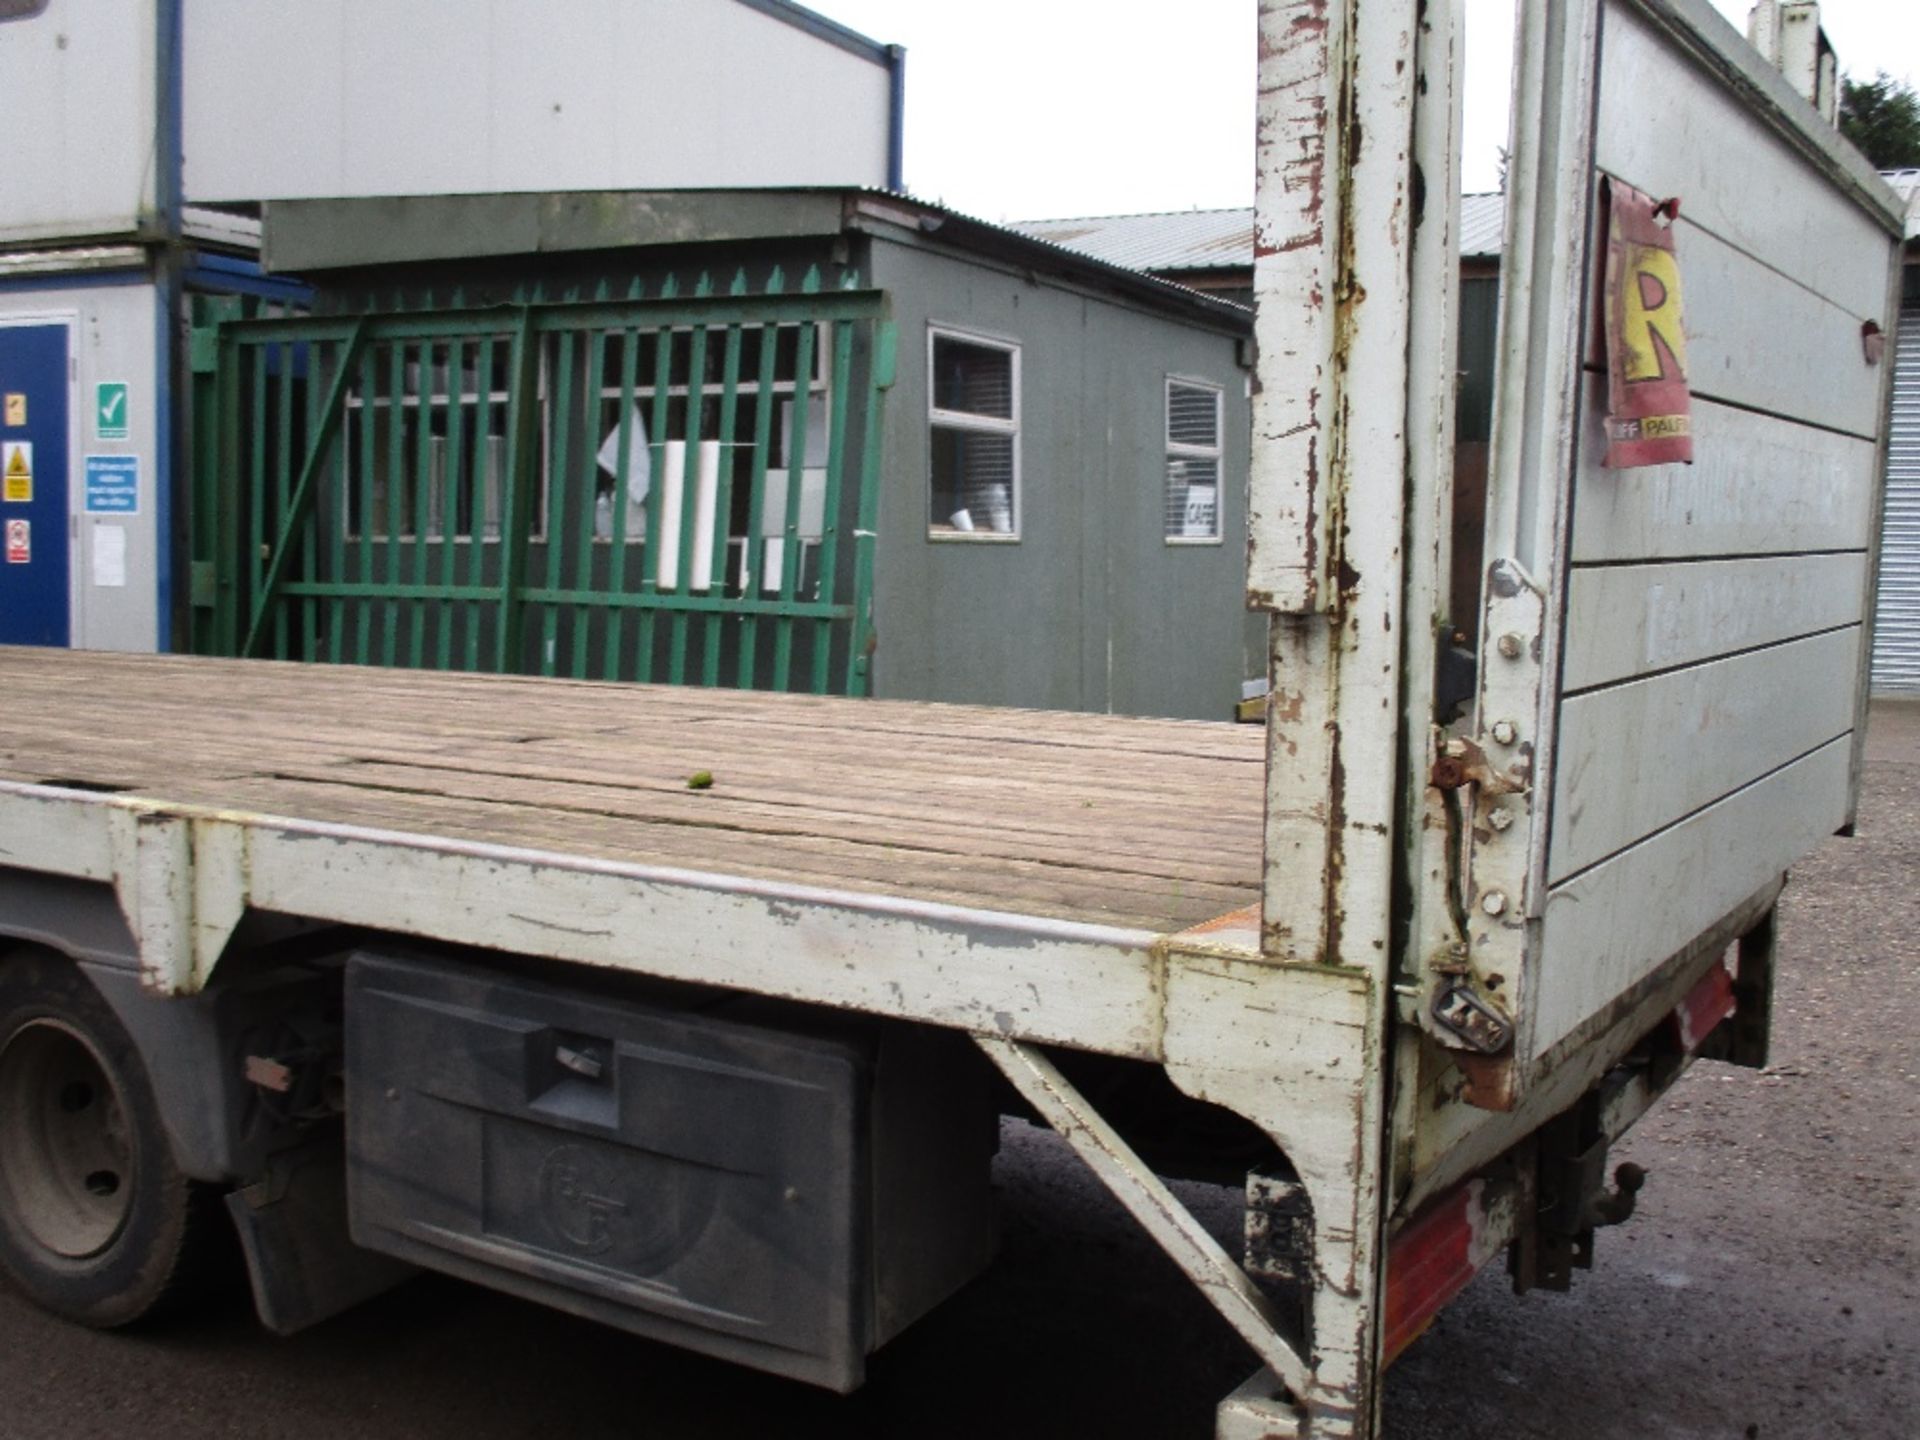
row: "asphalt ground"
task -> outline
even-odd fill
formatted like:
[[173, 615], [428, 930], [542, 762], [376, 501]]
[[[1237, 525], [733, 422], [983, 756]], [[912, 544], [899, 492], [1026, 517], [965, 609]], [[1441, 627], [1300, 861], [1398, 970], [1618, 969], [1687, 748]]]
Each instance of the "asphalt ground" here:
[[[1796, 872], [1784, 901], [1773, 1062], [1764, 1073], [1698, 1065], [1617, 1152], [1652, 1172], [1634, 1221], [1601, 1234], [1596, 1265], [1568, 1294], [1513, 1297], [1497, 1267], [1474, 1284], [1393, 1369], [1386, 1384], [1389, 1440], [1909, 1440], [1920, 1435], [1920, 1157], [1920, 705], [1876, 708], [1858, 837], [1831, 841]], [[733, 1437], [1200, 1437], [1210, 1435], [1214, 1403], [1254, 1368], [1241, 1344], [1054, 1138], [1009, 1121], [997, 1170], [1007, 1223], [1002, 1258], [991, 1272], [875, 1357], [865, 1390], [843, 1399], [675, 1351], [454, 1282], [428, 1276], [290, 1341], [264, 1335], [237, 1294], [163, 1328], [105, 1336], [38, 1313], [0, 1280], [0, 1436], [417, 1440], [535, 1437], [729, 1440]], [[1225, 1232], [1238, 1222], [1234, 1191], [1181, 1185], [1188, 1202]]]

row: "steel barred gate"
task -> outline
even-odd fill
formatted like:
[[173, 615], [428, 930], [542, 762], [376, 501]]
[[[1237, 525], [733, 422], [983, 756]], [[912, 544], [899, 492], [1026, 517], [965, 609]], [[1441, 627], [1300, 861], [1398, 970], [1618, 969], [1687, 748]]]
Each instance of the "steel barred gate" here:
[[791, 289], [778, 271], [754, 294], [741, 271], [722, 293], [703, 275], [685, 296], [670, 278], [656, 293], [464, 306], [322, 316], [270, 316], [229, 301], [199, 301], [193, 336], [193, 650], [207, 654], [864, 695], [868, 691], [883, 394], [894, 378], [895, 338], [881, 291], [824, 288], [812, 269]]

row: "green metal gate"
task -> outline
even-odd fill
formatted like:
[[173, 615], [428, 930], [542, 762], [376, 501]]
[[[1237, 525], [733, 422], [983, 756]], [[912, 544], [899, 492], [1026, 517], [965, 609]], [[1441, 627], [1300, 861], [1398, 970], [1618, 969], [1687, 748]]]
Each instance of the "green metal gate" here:
[[703, 276], [690, 293], [564, 300], [285, 319], [244, 314], [231, 302], [203, 302], [194, 333], [193, 646], [200, 653], [856, 694], [867, 692], [883, 393], [892, 381], [896, 343], [881, 291], [822, 289], [815, 271], [787, 291], [777, 271], [768, 287], [749, 295], [743, 273], [721, 294]]

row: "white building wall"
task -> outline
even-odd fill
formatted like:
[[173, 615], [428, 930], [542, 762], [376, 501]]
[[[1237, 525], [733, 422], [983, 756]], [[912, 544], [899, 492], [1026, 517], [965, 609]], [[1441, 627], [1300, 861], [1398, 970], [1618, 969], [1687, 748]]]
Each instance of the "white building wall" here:
[[49, 239], [129, 233], [154, 205], [156, 143], [155, 64], [157, 29], [154, 0], [52, 0], [40, 14], [0, 24], [0, 245]]
[[887, 178], [890, 78], [886, 66], [734, 0], [305, 0], [185, 0], [185, 194], [193, 201], [584, 189], [657, 189], [776, 185], [881, 185]]

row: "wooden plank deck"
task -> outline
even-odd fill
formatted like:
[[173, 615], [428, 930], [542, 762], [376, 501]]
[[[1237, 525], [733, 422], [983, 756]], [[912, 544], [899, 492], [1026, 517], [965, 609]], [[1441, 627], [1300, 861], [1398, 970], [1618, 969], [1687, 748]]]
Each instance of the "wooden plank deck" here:
[[[162, 802], [370, 828], [1130, 928], [1173, 932], [1256, 901], [1261, 855], [1262, 733], [1254, 726], [365, 668], [0, 648], [0, 779], [105, 789]], [[687, 778], [705, 770], [713, 787], [691, 791]]]

